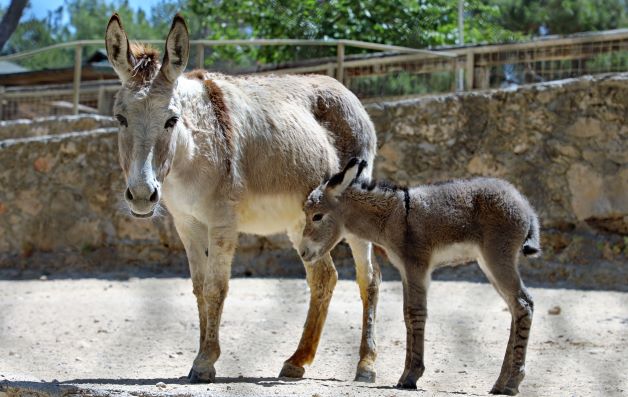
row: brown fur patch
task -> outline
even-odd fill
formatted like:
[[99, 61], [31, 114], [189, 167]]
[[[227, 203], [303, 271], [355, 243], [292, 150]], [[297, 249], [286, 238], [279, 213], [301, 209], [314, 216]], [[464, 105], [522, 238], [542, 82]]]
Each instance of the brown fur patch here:
[[196, 69], [191, 71], [184, 74], [184, 76], [188, 78], [189, 79], [194, 79], [203, 80], [205, 79], [206, 71], [201, 69]]
[[152, 80], [159, 70], [161, 66], [159, 59], [159, 51], [150, 45], [135, 42], [130, 44], [130, 50], [133, 57], [133, 68], [131, 78], [135, 83], [140, 83], [140, 84], [148, 82]]
[[203, 81], [209, 99], [211, 103], [217, 119], [218, 124], [221, 128], [228, 152], [227, 159], [227, 166], [230, 171], [231, 168], [230, 159], [234, 148], [232, 124], [228, 108], [225, 102], [224, 94], [221, 88], [211, 79], [207, 79]]

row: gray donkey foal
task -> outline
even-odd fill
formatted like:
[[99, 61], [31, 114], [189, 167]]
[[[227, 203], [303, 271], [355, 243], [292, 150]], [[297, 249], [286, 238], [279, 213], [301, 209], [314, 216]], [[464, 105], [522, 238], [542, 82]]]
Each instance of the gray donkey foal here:
[[481, 178], [454, 181], [410, 188], [400, 188], [379, 184], [358, 182], [362, 170], [367, 166], [366, 162], [353, 158], [344, 170], [323, 183], [310, 194], [305, 204], [306, 222], [299, 250], [304, 260], [314, 262], [330, 251], [343, 237], [352, 236], [371, 241], [384, 248], [390, 260], [401, 272], [404, 297], [404, 315], [407, 331], [406, 359], [404, 371], [396, 387], [416, 389], [416, 383], [424, 371], [424, 330], [427, 314], [427, 292], [432, 270], [446, 263], [460, 263], [476, 260], [492, 284], [508, 305], [512, 318], [510, 336], [500, 375], [490, 393], [516, 395], [525, 373], [525, 357], [533, 310], [533, 302], [520, 277], [517, 266], [519, 253], [528, 256], [538, 255], [540, 251], [539, 221], [531, 205], [511, 184], [499, 179]]

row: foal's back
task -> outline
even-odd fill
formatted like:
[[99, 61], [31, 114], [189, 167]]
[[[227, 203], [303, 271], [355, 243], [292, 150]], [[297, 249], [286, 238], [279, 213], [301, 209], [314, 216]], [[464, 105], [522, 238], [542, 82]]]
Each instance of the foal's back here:
[[416, 232], [427, 247], [433, 247], [457, 243], [482, 244], [485, 239], [494, 235], [501, 235], [505, 239], [515, 240], [516, 243], [523, 244], [533, 221], [537, 216], [529, 203], [514, 186], [504, 180], [492, 178], [472, 178], [474, 179], [456, 180], [417, 187], [410, 190], [411, 203], [408, 223], [417, 228]]

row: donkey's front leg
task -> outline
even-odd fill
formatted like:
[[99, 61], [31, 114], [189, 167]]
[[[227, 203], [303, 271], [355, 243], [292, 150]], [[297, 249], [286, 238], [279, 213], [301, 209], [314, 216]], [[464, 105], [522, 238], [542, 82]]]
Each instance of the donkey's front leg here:
[[377, 353], [376, 348], [375, 327], [379, 287], [381, 280], [381, 274], [379, 266], [372, 251], [372, 244], [368, 242], [352, 236], [347, 236], [347, 242], [351, 248], [355, 263], [356, 269], [356, 278], [359, 286], [361, 299], [363, 304], [362, 335], [360, 347], [360, 360], [357, 367], [355, 381], [371, 382], [375, 382], [376, 377], [375, 364]]
[[215, 370], [214, 365], [220, 355], [219, 336], [219, 328], [224, 300], [227, 294], [232, 260], [237, 242], [237, 232], [234, 224], [219, 226], [211, 226], [209, 230], [208, 255], [208, 266], [206, 270], [203, 285], [204, 308], [206, 315], [205, 334], [197, 357], [194, 362], [190, 377], [190, 383], [215, 382]]
[[318, 345], [327, 314], [329, 305], [337, 279], [337, 273], [331, 257], [328, 252], [322, 259], [315, 263], [305, 262], [307, 280], [310, 290], [311, 297], [307, 317], [302, 335], [297, 349], [294, 353], [284, 364], [279, 376], [284, 377], [301, 378], [304, 373], [304, 365], [309, 364], [313, 361]]
[[[206, 320], [205, 299], [203, 293], [203, 288], [208, 262], [208, 231], [207, 226], [196, 219], [192, 217], [176, 213], [171, 208], [171, 211], [177, 231], [182, 241], [187, 255], [193, 286], [193, 292], [196, 298], [198, 307], [200, 336], [199, 352], [204, 343], [207, 323]], [[191, 377], [193, 370], [190, 370], [188, 377]]]
[[427, 290], [429, 282], [427, 270], [421, 267], [417, 269], [405, 268], [406, 273], [403, 281], [404, 295], [404, 316], [407, 332], [406, 360], [404, 372], [401, 377], [397, 385], [398, 388], [411, 389], [416, 389], [417, 380], [423, 375], [425, 369], [424, 362], [424, 334], [427, 317]]

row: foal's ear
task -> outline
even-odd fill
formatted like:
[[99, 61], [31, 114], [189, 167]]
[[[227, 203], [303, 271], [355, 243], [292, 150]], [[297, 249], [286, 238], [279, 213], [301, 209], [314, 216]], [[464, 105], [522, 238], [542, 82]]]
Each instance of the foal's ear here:
[[162, 74], [172, 83], [182, 74], [186, 67], [189, 57], [189, 35], [187, 26], [183, 18], [180, 14], [176, 14], [172, 23], [171, 29], [166, 40], [165, 53], [161, 70]]
[[347, 164], [344, 170], [333, 176], [328, 182], [326, 188], [329, 193], [336, 197], [340, 196], [360, 175], [362, 171], [366, 166], [367, 162], [363, 160], [361, 161], [357, 158], [352, 158]]
[[135, 60], [131, 52], [127, 35], [123, 27], [120, 19], [117, 13], [114, 13], [111, 17], [107, 26], [105, 39], [107, 55], [110, 62], [113, 68], [123, 83], [127, 81], [131, 76]]

